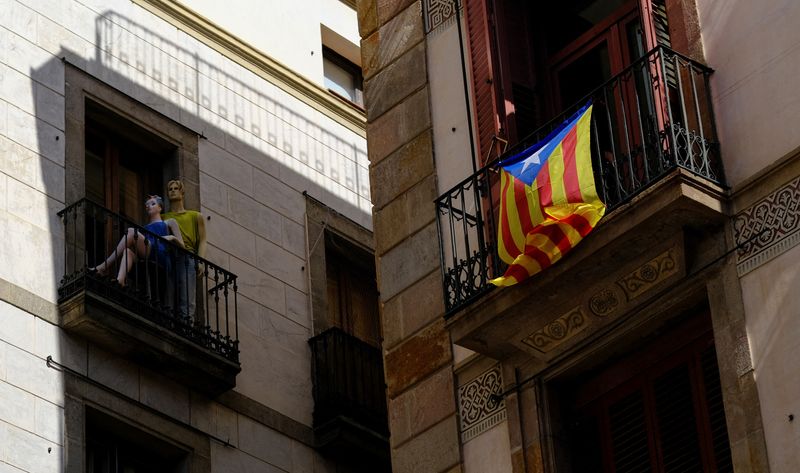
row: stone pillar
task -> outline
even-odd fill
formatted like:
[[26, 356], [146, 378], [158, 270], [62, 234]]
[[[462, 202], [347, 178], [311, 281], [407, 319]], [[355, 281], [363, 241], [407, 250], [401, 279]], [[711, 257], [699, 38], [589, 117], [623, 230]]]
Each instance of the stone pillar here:
[[707, 282], [707, 288], [716, 348], [733, 465], [736, 472], [765, 472], [769, 470], [760, 405], [748, 338], [740, 285], [732, 255]]
[[398, 0], [358, 0], [367, 118], [367, 135], [374, 222], [375, 249], [380, 300], [393, 469], [394, 473], [460, 471], [460, 456], [452, 364], [453, 357], [450, 337], [444, 326], [438, 242], [433, 201], [437, 195], [424, 35], [420, 1]]

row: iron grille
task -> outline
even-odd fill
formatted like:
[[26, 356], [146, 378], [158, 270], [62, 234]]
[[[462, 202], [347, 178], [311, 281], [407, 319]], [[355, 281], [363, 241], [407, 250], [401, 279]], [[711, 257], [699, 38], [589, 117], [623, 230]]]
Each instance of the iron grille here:
[[[64, 225], [65, 239], [65, 270], [58, 289], [58, 300], [60, 304], [85, 290], [119, 305], [190, 341], [237, 363], [239, 358], [237, 295], [237, 277], [232, 273], [190, 252], [169, 243], [144, 228], [89, 200], [83, 199], [57, 213]], [[124, 287], [113, 278], [120, 264], [127, 264], [126, 256], [119, 254], [107, 276], [92, 270], [117, 248], [118, 242], [131, 237], [157, 243], [164, 253], [157, 258], [136, 259], [129, 272]], [[178, 281], [195, 281], [196, 292], [201, 294], [193, 312], [188, 309], [189, 286]]]
[[335, 327], [316, 336], [309, 340], [312, 353], [313, 394], [315, 405], [313, 414], [315, 428], [339, 417], [346, 417], [383, 436], [388, 436], [387, 414], [382, 356], [380, 350]]
[[[663, 46], [658, 46], [516, 145], [498, 159], [513, 155], [541, 140], [590, 100], [594, 105], [592, 120], [592, 157], [597, 189], [609, 213], [678, 168], [717, 184], [724, 184], [710, 93], [709, 79], [712, 69]], [[496, 253], [497, 218], [499, 198], [499, 177], [496, 160], [476, 172], [436, 199], [444, 293], [447, 315], [481, 297], [492, 286], [488, 281], [502, 274], [505, 268]]]

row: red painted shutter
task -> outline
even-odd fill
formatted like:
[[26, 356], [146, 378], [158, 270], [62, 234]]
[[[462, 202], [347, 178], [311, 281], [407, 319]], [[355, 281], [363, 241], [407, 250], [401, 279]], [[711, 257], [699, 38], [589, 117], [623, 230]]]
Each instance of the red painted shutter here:
[[506, 1], [497, 3], [495, 12], [497, 17], [497, 44], [501, 93], [504, 109], [500, 111], [501, 121], [506, 127], [506, 134], [510, 145], [514, 145], [534, 130], [540, 118], [539, 113], [540, 104], [535, 92], [534, 54], [532, 28], [532, 6], [527, 2], [512, 2]]
[[491, 150], [494, 136], [499, 134], [500, 128], [498, 101], [493, 53], [494, 49], [489, 17], [488, 0], [466, 0], [465, 5], [469, 54], [471, 69], [471, 82], [474, 120], [477, 137], [476, 145], [479, 152], [480, 165], [485, 163], [487, 156], [491, 159], [496, 156], [496, 152]]

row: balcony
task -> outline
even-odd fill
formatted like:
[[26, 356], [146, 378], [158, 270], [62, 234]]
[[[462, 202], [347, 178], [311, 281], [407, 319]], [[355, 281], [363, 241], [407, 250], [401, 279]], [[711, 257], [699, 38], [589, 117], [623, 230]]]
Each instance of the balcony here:
[[312, 370], [314, 407], [313, 418], [316, 442], [320, 449], [327, 454], [351, 459], [356, 458], [364, 466], [371, 465], [366, 471], [389, 471], [389, 461], [388, 424], [382, 356], [380, 350], [334, 327], [309, 340], [312, 354]]
[[[493, 352], [486, 347], [508, 342], [516, 335], [506, 332], [507, 340], [501, 342], [491, 334], [492, 321], [505, 317], [512, 306], [525, 300], [535, 288], [541, 298], [534, 303], [541, 307], [544, 293], [553, 310], [560, 310], [580, 298], [580, 294], [567, 295], [568, 291], [551, 282], [568, 278], [585, 288], [593, 274], [600, 280], [608, 274], [624, 268], [642, 254], [651, 240], [653, 248], [669, 238], [681, 239], [684, 230], [719, 225], [723, 219], [724, 184], [709, 86], [711, 69], [667, 48], [657, 47], [500, 157], [510, 156], [541, 140], [589, 100], [595, 105], [592, 120], [592, 159], [598, 193], [607, 206], [606, 215], [595, 230], [573, 252], [551, 268], [516, 287], [494, 292], [489, 280], [503, 274], [505, 267], [496, 254], [497, 217], [499, 200], [499, 177], [495, 160], [436, 199], [446, 314], [455, 340], [480, 351]], [[508, 352], [498, 348], [494, 355], [499, 356]], [[596, 274], [585, 263], [589, 257]], [[511, 344], [522, 346], [519, 339]]]
[[[235, 275], [192, 253], [169, 243], [142, 227], [90, 201], [83, 199], [59, 212], [64, 225], [65, 239], [65, 272], [58, 289], [58, 300], [62, 327], [111, 351], [140, 363], [188, 386], [214, 396], [234, 387], [236, 374], [240, 371], [238, 343], [237, 283]], [[95, 267], [117, 248], [117, 243], [132, 236], [134, 240], [157, 242], [162, 253], [155, 257], [155, 248], [150, 247], [151, 258], [136, 261], [131, 268], [124, 286], [111, 276], [104, 276], [90, 269]], [[106, 274], [116, 275], [119, 265], [127, 263], [126, 255], [120, 254]], [[192, 298], [196, 303], [193, 311], [188, 304]], [[197, 294], [191, 297], [192, 288]]]

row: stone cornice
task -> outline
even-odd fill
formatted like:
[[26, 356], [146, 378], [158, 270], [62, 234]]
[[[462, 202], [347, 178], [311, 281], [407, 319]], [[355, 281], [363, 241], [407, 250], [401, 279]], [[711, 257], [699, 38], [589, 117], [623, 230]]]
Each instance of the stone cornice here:
[[291, 70], [291, 69], [247, 44], [247, 43], [219, 27], [209, 20], [174, 0], [131, 0], [136, 4], [147, 10], [194, 37], [238, 64], [244, 67], [363, 137], [366, 136], [366, 118], [364, 113], [335, 96], [317, 84]]

